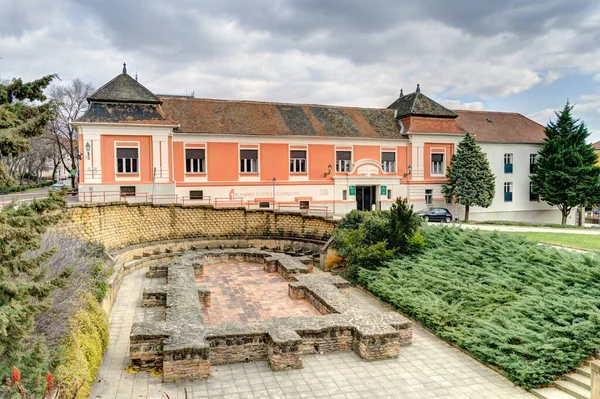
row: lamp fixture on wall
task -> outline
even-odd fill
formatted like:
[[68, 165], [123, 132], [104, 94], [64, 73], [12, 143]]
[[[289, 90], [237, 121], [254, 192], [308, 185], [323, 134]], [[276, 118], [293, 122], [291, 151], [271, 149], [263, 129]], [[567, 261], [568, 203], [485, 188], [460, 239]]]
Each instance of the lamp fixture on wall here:
[[330, 163], [327, 167], [327, 172], [324, 172], [324, 178], [331, 174], [332, 169], [332, 165]]
[[404, 173], [403, 177], [405, 178], [410, 175], [411, 175], [412, 171], [412, 167], [410, 164], [407, 169], [408, 171]]
[[91, 147], [89, 142], [87, 142], [85, 146], [86, 153], [87, 155], [87, 159], [90, 160], [90, 153]]

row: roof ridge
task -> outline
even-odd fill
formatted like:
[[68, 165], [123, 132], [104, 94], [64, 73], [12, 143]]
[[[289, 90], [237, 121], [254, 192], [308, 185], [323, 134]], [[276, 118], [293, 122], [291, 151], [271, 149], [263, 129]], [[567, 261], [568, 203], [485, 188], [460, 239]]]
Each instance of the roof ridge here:
[[169, 99], [181, 101], [203, 101], [231, 103], [263, 104], [268, 105], [298, 106], [321, 107], [327, 107], [351, 109], [368, 109], [384, 111], [391, 111], [393, 110], [383, 107], [384, 108], [374, 107], [348, 106], [342, 105], [321, 104], [301, 103], [293, 103], [273, 101], [251, 100], [240, 100], [220, 99], [197, 97], [192, 98], [188, 97], [182, 97], [157, 96], [161, 99]]
[[473, 110], [454, 108], [456, 109], [451, 109], [454, 111], [467, 112], [486, 113], [506, 114], [512, 114], [525, 116], [518, 112], [502, 111], [481, 110]]

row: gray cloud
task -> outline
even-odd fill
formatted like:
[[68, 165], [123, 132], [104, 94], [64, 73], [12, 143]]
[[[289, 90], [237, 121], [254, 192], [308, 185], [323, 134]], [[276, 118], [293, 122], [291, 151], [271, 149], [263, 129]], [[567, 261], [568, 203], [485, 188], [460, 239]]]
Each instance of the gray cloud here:
[[[154, 91], [182, 94], [194, 90], [198, 96], [208, 97], [373, 106], [385, 106], [393, 101], [402, 86], [409, 93], [419, 81], [425, 93], [453, 104], [482, 107], [486, 100], [523, 92], [568, 75], [600, 75], [600, 7], [595, 0], [507, 0], [503, 1], [455, 0], [396, 1], [392, 0], [170, 0], [110, 0], [98, 1], [76, 0], [0, 0], [0, 77], [19, 76], [30, 79], [49, 73], [58, 73], [65, 81], [78, 77], [99, 86], [119, 73], [122, 61], [127, 61], [131, 73], [138, 69], [141, 82]], [[556, 105], [545, 104], [522, 112], [533, 113]], [[581, 93], [564, 93], [556, 107], [567, 97], [574, 98]]]

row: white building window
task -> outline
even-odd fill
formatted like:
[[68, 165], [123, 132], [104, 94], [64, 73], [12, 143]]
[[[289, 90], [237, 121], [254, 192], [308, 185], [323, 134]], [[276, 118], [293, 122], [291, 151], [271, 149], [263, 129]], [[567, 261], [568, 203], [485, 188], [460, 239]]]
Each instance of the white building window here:
[[434, 175], [441, 175], [445, 174], [445, 168], [444, 155], [446, 154], [440, 153], [432, 153], [431, 156], [431, 174]]
[[245, 173], [258, 173], [258, 150], [240, 150], [240, 172]]
[[205, 173], [205, 149], [186, 149], [186, 173]]
[[504, 173], [513, 173], [513, 154], [511, 153], [508, 153], [504, 154]]
[[351, 151], [336, 151], [336, 172], [350, 172], [351, 160]]
[[426, 189], [425, 192], [425, 203], [428, 205], [433, 204], [433, 190], [431, 189]]
[[386, 173], [395, 173], [396, 169], [396, 153], [394, 152], [382, 152], [381, 154], [381, 158], [382, 170]]
[[530, 174], [532, 174], [536, 172], [536, 166], [537, 154], [530, 154]]
[[504, 185], [504, 201], [507, 202], [512, 202], [513, 200], [513, 183], [511, 182], [505, 182]]
[[307, 169], [307, 163], [306, 150], [290, 150], [290, 173], [305, 173]]
[[116, 148], [117, 158], [117, 173], [138, 173], [138, 148]]

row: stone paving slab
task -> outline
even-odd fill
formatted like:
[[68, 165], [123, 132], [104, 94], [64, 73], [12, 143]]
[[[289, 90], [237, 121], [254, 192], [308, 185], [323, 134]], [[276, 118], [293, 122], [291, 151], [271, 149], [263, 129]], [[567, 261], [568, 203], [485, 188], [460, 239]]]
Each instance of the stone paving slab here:
[[[252, 398], [436, 398], [534, 398], [534, 396], [515, 386], [505, 378], [415, 324], [413, 345], [401, 348], [399, 359], [365, 362], [350, 351], [308, 356], [304, 356], [304, 369], [272, 372], [266, 362], [247, 363], [213, 366], [210, 379], [177, 385], [161, 383], [161, 376], [152, 376], [145, 372], [130, 375], [125, 371], [129, 358], [129, 334], [141, 302], [142, 286], [146, 270], [142, 269], [125, 278], [110, 316], [110, 344], [91, 394], [89, 398], [145, 399], [163, 398], [165, 392], [172, 399], [184, 399], [184, 387], [190, 398], [217, 398], [221, 399]], [[370, 296], [352, 287], [349, 294], [359, 301], [365, 309], [379, 310], [386, 307]]]

